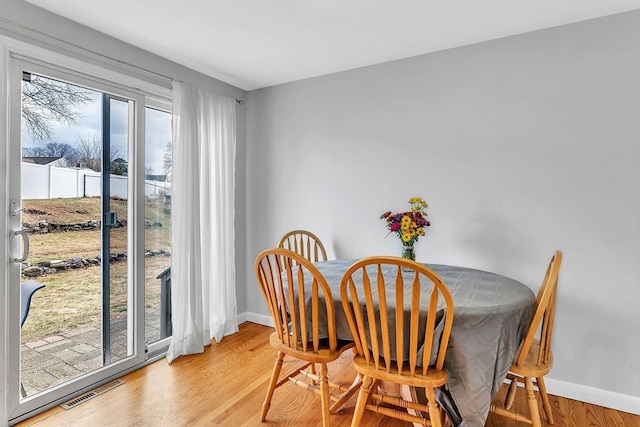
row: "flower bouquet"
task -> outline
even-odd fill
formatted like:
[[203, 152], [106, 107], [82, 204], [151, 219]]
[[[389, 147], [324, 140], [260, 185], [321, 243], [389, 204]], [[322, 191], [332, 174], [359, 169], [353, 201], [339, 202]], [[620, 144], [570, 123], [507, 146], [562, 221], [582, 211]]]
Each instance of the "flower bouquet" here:
[[419, 237], [425, 235], [425, 227], [430, 226], [430, 221], [426, 220], [428, 204], [422, 198], [414, 197], [409, 200], [410, 210], [405, 212], [395, 213], [388, 211], [382, 214], [379, 218], [386, 221], [386, 225], [389, 230], [389, 234], [396, 233], [403, 245], [402, 257], [415, 261], [414, 243], [418, 241]]

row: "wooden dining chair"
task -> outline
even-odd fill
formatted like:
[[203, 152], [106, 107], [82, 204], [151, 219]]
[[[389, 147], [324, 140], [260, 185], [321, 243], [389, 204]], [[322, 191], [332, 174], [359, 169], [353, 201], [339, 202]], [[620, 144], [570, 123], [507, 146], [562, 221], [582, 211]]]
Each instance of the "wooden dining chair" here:
[[[427, 266], [398, 257], [378, 256], [359, 260], [346, 271], [341, 282], [341, 300], [356, 346], [357, 354], [354, 358], [355, 369], [363, 378], [363, 383], [358, 395], [351, 426], [359, 426], [365, 409], [406, 421], [428, 426], [442, 427], [447, 420], [446, 413], [436, 400], [435, 389], [447, 384], [448, 376], [443, 366], [453, 321], [453, 305], [452, 298], [444, 282]], [[426, 404], [391, 396], [378, 388], [382, 381], [419, 388], [424, 388], [427, 400]]]
[[[511, 366], [507, 377], [508, 387], [504, 403], [493, 401], [490, 407], [490, 412], [515, 420], [531, 424], [535, 427], [541, 427], [541, 419], [538, 404], [535, 393], [535, 387], [539, 392], [548, 424], [554, 424], [552, 412], [543, 377], [548, 374], [552, 368], [553, 356], [551, 349], [557, 291], [558, 275], [562, 260], [562, 251], [556, 251], [549, 264], [543, 281], [537, 296], [530, 325]], [[513, 404], [518, 383], [524, 383], [527, 399], [529, 416], [515, 412]]]
[[[270, 343], [278, 351], [261, 414], [261, 421], [265, 421], [275, 389], [290, 381], [321, 396], [321, 402], [323, 426], [330, 426], [329, 414], [339, 409], [345, 401], [357, 391], [360, 383], [356, 382], [349, 387], [329, 382], [327, 364], [337, 359], [345, 351], [354, 347], [353, 341], [342, 341], [337, 339], [335, 325], [335, 311], [331, 290], [325, 279], [313, 264], [301, 255], [285, 248], [273, 248], [261, 252], [257, 257], [255, 263], [255, 274], [274, 321], [275, 332], [270, 335]], [[307, 362], [286, 375], [279, 381], [280, 373], [285, 355]], [[316, 363], [320, 366], [319, 375], [312, 369]]]
[[327, 256], [326, 251], [320, 239], [316, 235], [309, 231], [305, 230], [292, 230], [282, 236], [278, 243], [277, 247], [291, 250], [301, 255], [308, 260], [312, 262], [325, 261], [327, 260]]

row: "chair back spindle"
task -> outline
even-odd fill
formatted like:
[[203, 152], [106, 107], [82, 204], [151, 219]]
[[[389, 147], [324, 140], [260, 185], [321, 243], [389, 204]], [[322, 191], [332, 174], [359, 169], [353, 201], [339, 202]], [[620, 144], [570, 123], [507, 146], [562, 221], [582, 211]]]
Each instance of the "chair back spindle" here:
[[550, 359], [557, 290], [558, 278], [560, 266], [562, 261], [562, 251], [556, 251], [549, 264], [543, 281], [535, 301], [533, 315], [521, 348], [516, 360], [516, 365], [521, 365], [525, 362], [533, 344], [536, 343], [536, 335], [538, 335], [539, 346], [536, 359], [537, 365], [548, 364]]
[[[442, 369], [453, 320], [453, 302], [446, 285], [434, 272], [424, 265], [410, 262], [411, 272], [402, 272], [408, 267], [392, 257], [371, 257], [357, 262], [345, 273], [341, 289], [341, 299], [355, 342], [357, 352], [378, 369], [400, 373], [406, 366], [413, 376], [417, 370], [425, 376], [431, 364], [435, 369]], [[442, 321], [442, 333], [439, 337], [434, 334], [436, 323]], [[435, 363], [430, 364], [433, 346], [437, 347]], [[422, 297], [422, 290], [428, 290], [428, 298], [425, 303]], [[403, 308], [409, 304], [409, 311]], [[422, 356], [418, 358], [421, 349]]]
[[[261, 414], [261, 421], [265, 421], [275, 389], [290, 382], [320, 396], [323, 423], [323, 427], [330, 427], [330, 413], [337, 411], [361, 385], [357, 380], [349, 388], [329, 381], [327, 364], [336, 360], [344, 351], [353, 348], [353, 343], [346, 341], [338, 341], [335, 326], [335, 311], [331, 290], [324, 277], [312, 263], [302, 255], [285, 248], [273, 248], [261, 252], [257, 257], [255, 263], [255, 276], [273, 319], [275, 331], [270, 337], [270, 343], [278, 351]], [[303, 365], [298, 364], [280, 381], [280, 374], [285, 355], [307, 362]], [[330, 391], [337, 390], [339, 395]], [[319, 372], [315, 371], [318, 364]]]
[[275, 248], [261, 253], [260, 262], [256, 262], [256, 274], [260, 279], [259, 284], [273, 318], [276, 331], [281, 342], [286, 345], [298, 350], [307, 351], [310, 344], [314, 351], [318, 351], [320, 339], [320, 313], [327, 322], [330, 349], [335, 350], [337, 346], [337, 339], [335, 335], [335, 312], [330, 288], [323, 276], [312, 263], [300, 255], [289, 250], [280, 248]]
[[320, 239], [316, 235], [309, 231], [305, 230], [292, 230], [281, 237], [277, 247], [288, 249], [303, 256], [303, 257], [312, 262], [327, 261], [327, 256], [326, 251]]
[[[437, 427], [445, 425], [446, 413], [436, 400], [436, 388], [444, 386], [449, 378], [443, 367], [454, 316], [452, 298], [444, 282], [428, 266], [398, 257], [378, 256], [363, 259], [353, 264], [344, 274], [341, 284], [341, 301], [355, 343], [357, 354], [354, 358], [355, 369], [363, 378], [363, 385], [359, 393], [351, 426], [359, 426], [365, 409], [413, 423]], [[391, 397], [378, 391], [378, 382], [402, 384], [425, 389], [427, 404], [405, 400], [401, 397]]]

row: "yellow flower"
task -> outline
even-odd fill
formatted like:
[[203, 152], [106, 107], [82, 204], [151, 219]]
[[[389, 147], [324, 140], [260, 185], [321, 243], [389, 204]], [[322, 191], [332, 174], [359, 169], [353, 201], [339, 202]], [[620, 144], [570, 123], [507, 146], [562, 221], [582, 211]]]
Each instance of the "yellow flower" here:
[[383, 213], [379, 218], [386, 221], [386, 225], [390, 232], [397, 235], [401, 240], [404, 245], [409, 245], [417, 242], [420, 236], [425, 236], [425, 232], [424, 227], [429, 226], [430, 222], [426, 220], [428, 204], [421, 197], [413, 197], [409, 199], [410, 209], [411, 210], [395, 214], [390, 211]]

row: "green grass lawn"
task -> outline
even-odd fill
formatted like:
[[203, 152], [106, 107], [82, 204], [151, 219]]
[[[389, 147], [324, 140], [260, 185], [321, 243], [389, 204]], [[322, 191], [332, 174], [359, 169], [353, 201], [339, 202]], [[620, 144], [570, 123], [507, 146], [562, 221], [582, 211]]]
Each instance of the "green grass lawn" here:
[[[101, 266], [90, 266], [83, 268], [66, 270], [33, 278], [47, 285], [33, 296], [29, 317], [22, 329], [22, 342], [29, 342], [89, 325], [98, 326], [101, 320], [102, 295]], [[101, 236], [98, 230], [37, 234], [30, 235], [30, 253], [27, 262], [34, 263], [46, 260], [65, 260], [76, 257], [85, 258], [94, 258], [101, 253]], [[71, 199], [23, 200], [23, 222], [46, 221], [52, 223], [68, 224], [100, 219], [100, 198], [80, 198]], [[170, 216], [158, 201], [148, 201], [144, 215], [148, 221], [162, 225], [145, 229], [145, 250], [170, 250]], [[127, 315], [127, 261], [111, 263], [111, 317], [114, 321]], [[158, 308], [160, 297], [160, 283], [156, 276], [170, 266], [170, 257], [166, 256], [145, 257], [145, 308]], [[127, 226], [111, 230], [111, 253], [127, 253]], [[126, 218], [126, 201], [112, 200], [112, 210], [117, 210], [119, 218]]]

